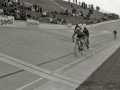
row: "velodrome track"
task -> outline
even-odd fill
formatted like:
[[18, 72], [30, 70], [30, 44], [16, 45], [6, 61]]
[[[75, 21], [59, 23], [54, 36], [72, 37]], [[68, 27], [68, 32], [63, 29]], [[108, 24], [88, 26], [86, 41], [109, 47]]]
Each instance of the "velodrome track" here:
[[[6, 28], [0, 27], [0, 90], [74, 90], [93, 72], [119, 47], [120, 43], [119, 39], [120, 33], [119, 28], [120, 22], [113, 22], [115, 23], [111, 23], [94, 27], [90, 28], [89, 27], [90, 35], [90, 50], [86, 50], [86, 52], [84, 52], [84, 55], [80, 55], [79, 57], [75, 57], [74, 52], [74, 44], [71, 39], [73, 32], [72, 30], [50, 30], [30, 29], [10, 28]], [[114, 29], [118, 31], [118, 36], [117, 40], [113, 40], [113, 35], [112, 33]]]

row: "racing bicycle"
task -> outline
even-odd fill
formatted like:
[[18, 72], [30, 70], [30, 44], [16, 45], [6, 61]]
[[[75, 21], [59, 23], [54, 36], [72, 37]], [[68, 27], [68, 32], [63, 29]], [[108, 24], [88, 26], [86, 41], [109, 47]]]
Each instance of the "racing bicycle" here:
[[74, 53], [76, 57], [78, 57], [80, 53], [81, 54], [83, 55], [83, 52], [85, 52], [84, 48], [85, 46], [85, 41], [83, 40], [82, 39], [77, 42], [78, 38], [73, 38], [76, 40], [74, 48]]

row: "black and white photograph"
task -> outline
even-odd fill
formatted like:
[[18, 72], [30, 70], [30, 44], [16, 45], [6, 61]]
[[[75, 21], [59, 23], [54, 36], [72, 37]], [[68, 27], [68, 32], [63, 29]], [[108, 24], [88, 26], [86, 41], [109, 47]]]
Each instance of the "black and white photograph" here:
[[120, 0], [0, 0], [0, 90], [120, 90]]

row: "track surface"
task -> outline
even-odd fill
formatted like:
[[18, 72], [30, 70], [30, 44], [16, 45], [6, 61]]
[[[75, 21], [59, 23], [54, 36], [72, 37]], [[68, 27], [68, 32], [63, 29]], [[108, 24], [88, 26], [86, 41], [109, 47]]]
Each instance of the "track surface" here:
[[120, 67], [120, 54], [119, 56], [120, 52], [120, 48], [114, 53], [113, 54], [113, 55], [108, 58], [93, 74], [84, 82], [75, 90], [120, 90], [120, 79], [119, 81], [120, 77], [120, 71], [119, 73]]
[[[72, 68], [76, 65], [82, 62], [77, 62], [73, 64], [71, 64], [79, 59], [84, 57], [115, 41], [113, 38], [112, 32], [114, 29], [118, 30], [118, 37], [119, 35], [119, 26], [120, 22], [115, 22], [117, 23], [108, 24], [91, 28], [89, 29], [91, 37], [90, 38], [90, 50], [85, 52], [84, 55], [80, 55], [79, 57], [75, 57], [73, 50], [74, 48], [74, 44], [71, 39], [73, 32], [72, 30], [48, 30], [30, 29], [26, 29], [6, 28], [0, 28], [0, 69], [0, 90], [34, 90], [32, 89], [39, 90], [47, 90], [45, 86], [51, 87], [48, 85], [55, 86], [54, 89], [62, 87], [63, 87], [62, 90], [72, 90], [76, 88], [79, 84], [79, 80], [75, 79], [76, 78], [71, 78], [63, 74], [67, 71]], [[63, 75], [63, 77], [62, 77], [57, 74]], [[53, 89], [53, 88], [49, 89], [49, 90], [53, 90]], [[40, 89], [36, 88], [40, 87]], [[69, 86], [72, 85], [71, 87]]]

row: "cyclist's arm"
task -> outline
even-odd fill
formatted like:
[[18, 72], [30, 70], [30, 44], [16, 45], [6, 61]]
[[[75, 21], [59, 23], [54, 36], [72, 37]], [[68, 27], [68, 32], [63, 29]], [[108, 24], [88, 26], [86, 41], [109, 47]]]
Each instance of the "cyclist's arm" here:
[[74, 43], [74, 36], [76, 35], [75, 31], [72, 37]]
[[77, 28], [77, 26], [75, 26], [74, 31], [75, 32]]

